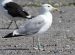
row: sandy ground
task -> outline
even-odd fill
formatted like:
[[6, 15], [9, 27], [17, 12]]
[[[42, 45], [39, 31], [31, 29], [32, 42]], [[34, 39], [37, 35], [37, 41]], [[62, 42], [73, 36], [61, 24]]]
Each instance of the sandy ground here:
[[[11, 29], [4, 29], [7, 28], [12, 18], [13, 17], [8, 16], [10, 15], [5, 15], [5, 12], [4, 14], [3, 10], [0, 9], [0, 55], [75, 55], [75, 7], [73, 6], [64, 6], [66, 7], [62, 7], [59, 9], [63, 12], [52, 12], [53, 16], [53, 22], [51, 27], [48, 31], [41, 35], [38, 35], [34, 36], [34, 40], [32, 35], [32, 37], [28, 36], [30, 37], [26, 37], [26, 36], [11, 38], [6, 39], [2, 38], [2, 37], [9, 33], [13, 31], [16, 27], [14, 21], [13, 23], [10, 28]], [[38, 7], [34, 8], [36, 7], [25, 7], [24, 9], [30, 13], [31, 14], [36, 16], [38, 13]], [[39, 36], [41, 41], [41, 42], [44, 47], [44, 51], [35, 50], [34, 51], [33, 46], [36, 46], [38, 42], [37, 39]], [[19, 26], [26, 20], [22, 19], [15, 18], [17, 22], [17, 25]], [[7, 50], [4, 50], [5, 49]]]

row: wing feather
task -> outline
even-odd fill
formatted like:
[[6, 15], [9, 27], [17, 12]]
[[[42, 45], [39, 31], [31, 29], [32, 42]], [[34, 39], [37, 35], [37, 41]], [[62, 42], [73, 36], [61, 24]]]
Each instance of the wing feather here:
[[19, 28], [17, 32], [20, 34], [30, 35], [31, 34], [37, 33], [45, 23], [43, 18], [41, 16], [37, 16], [39, 17], [36, 17], [30, 20], [26, 21], [26, 23]]

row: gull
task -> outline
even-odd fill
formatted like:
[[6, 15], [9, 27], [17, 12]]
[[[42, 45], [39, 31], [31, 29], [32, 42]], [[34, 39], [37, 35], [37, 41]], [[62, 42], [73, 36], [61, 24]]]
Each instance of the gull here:
[[[7, 11], [10, 16], [15, 17], [20, 17], [24, 18], [31, 19], [31, 15], [29, 14], [28, 13], [28, 12], [23, 9], [20, 5], [16, 3], [12, 0], [3, 0], [1, 4], [5, 10], [6, 11]], [[15, 20], [13, 20], [15, 23], [17, 27], [18, 29], [18, 27]], [[12, 23], [12, 21], [8, 27], [9, 28]], [[14, 19], [14, 18], [13, 17], [13, 19]]]
[[[41, 6], [40, 13], [40, 14], [35, 17], [31, 19], [26, 21], [26, 23], [25, 23], [18, 28], [20, 29], [17, 29], [3, 37], [4, 38], [8, 38], [22, 36], [28, 36], [37, 34], [41, 34], [45, 32], [49, 29], [50, 26], [51, 28], [52, 20], [52, 16], [51, 11], [53, 10], [57, 10], [59, 9], [55, 8], [49, 4], [44, 4]], [[41, 46], [40, 42], [39, 41], [39, 37], [38, 39], [39, 45], [38, 49], [42, 49]]]

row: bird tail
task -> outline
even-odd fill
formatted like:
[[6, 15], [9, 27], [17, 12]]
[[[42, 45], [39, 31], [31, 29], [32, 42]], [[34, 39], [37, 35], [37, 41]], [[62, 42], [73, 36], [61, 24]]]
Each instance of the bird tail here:
[[8, 38], [13, 37], [13, 33], [10, 33], [6, 35], [2, 38]]
[[[19, 11], [17, 11], [21, 17], [29, 19], [27, 18], [30, 18], [26, 16], [29, 16], [29, 13], [23, 10], [19, 9], [17, 10]], [[31, 19], [31, 16], [30, 17]]]
[[24, 15], [22, 14], [20, 14], [26, 17], [24, 18], [31, 19], [35, 17], [35, 16], [30, 15], [29, 13], [24, 10], [23, 11]]
[[15, 37], [24, 36], [22, 35], [14, 35], [13, 37], [13, 33], [13, 32], [6, 35], [3, 37], [1, 38], [8, 38]]

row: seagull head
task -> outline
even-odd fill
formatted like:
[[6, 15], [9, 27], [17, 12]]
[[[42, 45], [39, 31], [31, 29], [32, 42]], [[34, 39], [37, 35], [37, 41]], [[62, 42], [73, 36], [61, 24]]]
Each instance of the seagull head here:
[[54, 10], [58, 11], [59, 9], [52, 6], [53, 5], [47, 4], [43, 4], [42, 7], [45, 11], [54, 11]]

